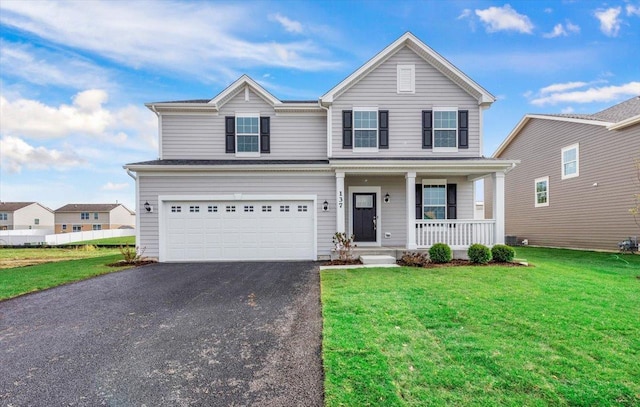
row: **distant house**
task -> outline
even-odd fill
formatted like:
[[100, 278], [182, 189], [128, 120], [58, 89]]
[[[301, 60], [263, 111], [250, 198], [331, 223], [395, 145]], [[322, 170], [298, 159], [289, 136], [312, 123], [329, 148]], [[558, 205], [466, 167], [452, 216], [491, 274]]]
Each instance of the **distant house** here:
[[0, 202], [0, 230], [40, 229], [53, 229], [54, 225], [54, 215], [52, 210], [36, 202]]
[[55, 210], [55, 233], [62, 233], [110, 229], [135, 228], [135, 213], [121, 204], [69, 204]]
[[[600, 249], [617, 249], [617, 242], [625, 237], [640, 235], [640, 229], [629, 212], [635, 205], [634, 195], [640, 187], [635, 161], [640, 159], [640, 97], [635, 97], [597, 113], [589, 115], [567, 114], [527, 114], [518, 124], [494, 154], [493, 158], [522, 160], [520, 164], [506, 175], [506, 234], [516, 236], [519, 241], [527, 239], [529, 244], [558, 247]], [[491, 180], [485, 180], [485, 212], [492, 213]]]

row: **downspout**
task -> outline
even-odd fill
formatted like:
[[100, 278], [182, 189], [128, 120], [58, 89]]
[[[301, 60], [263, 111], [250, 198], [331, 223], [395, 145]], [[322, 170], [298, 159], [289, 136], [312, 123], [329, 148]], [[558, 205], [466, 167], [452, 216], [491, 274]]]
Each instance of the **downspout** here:
[[162, 159], [162, 119], [161, 115], [157, 110], [154, 104], [150, 105], [152, 112], [154, 112], [158, 118], [158, 146], [159, 150], [158, 151], [158, 155], [159, 159]]
[[130, 169], [126, 168], [125, 168], [128, 175], [133, 179], [137, 181], [137, 178]]
[[320, 99], [318, 101], [318, 105], [327, 112], [327, 119], [326, 123], [327, 127], [327, 157], [330, 158], [332, 157], [332, 131], [331, 127], [332, 123], [331, 112], [330, 106], [328, 107], [323, 106], [323, 105]]

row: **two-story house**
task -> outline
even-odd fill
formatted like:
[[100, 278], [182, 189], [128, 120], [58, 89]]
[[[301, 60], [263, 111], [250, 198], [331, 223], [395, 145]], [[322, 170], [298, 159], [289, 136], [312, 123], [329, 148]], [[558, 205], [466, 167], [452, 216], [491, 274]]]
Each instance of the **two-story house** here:
[[[427, 248], [442, 241], [461, 251], [473, 243], [494, 244], [504, 241], [504, 175], [517, 161], [482, 158], [482, 115], [496, 98], [412, 34], [407, 32], [316, 101], [281, 101], [249, 77], [244, 75], [212, 99], [153, 103], [146, 104], [159, 117], [159, 159], [124, 166], [136, 180], [136, 195], [139, 207], [137, 223], [138, 243], [148, 256], [157, 256], [160, 261], [322, 259], [330, 257], [335, 232], [353, 233], [357, 246], [401, 251]], [[475, 180], [487, 177], [494, 179], [494, 215], [488, 220], [474, 220]]]
[[[640, 95], [594, 114], [526, 114], [492, 156], [501, 159], [519, 159], [523, 162], [506, 176], [506, 186], [510, 193], [506, 198], [506, 234], [513, 236], [519, 243], [526, 239], [532, 245], [559, 247], [616, 250], [618, 242], [628, 237], [640, 235], [640, 230], [629, 210], [637, 204], [636, 198], [640, 185], [637, 164], [640, 160]], [[492, 203], [490, 194], [485, 201], [487, 210], [491, 211]], [[491, 181], [484, 184], [491, 190]]]
[[117, 203], [115, 204], [67, 204], [55, 210], [55, 233], [62, 233], [103, 230], [112, 229], [135, 228], [135, 213], [127, 208], [122, 204]]
[[0, 202], [0, 230], [40, 229], [53, 229], [54, 223], [54, 214], [52, 210], [36, 202]]

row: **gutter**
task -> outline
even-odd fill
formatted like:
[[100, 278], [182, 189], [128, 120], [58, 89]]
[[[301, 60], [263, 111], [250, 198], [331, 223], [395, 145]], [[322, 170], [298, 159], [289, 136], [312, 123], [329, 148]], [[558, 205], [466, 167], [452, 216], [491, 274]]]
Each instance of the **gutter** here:
[[129, 168], [125, 167], [123, 168], [125, 168], [127, 173], [132, 179], [137, 180], [137, 178]]

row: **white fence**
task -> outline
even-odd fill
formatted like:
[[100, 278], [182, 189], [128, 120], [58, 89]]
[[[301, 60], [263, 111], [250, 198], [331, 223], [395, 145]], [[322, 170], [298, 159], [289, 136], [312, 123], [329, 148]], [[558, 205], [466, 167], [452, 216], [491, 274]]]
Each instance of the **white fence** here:
[[477, 243], [492, 247], [495, 243], [494, 230], [495, 220], [425, 220], [423, 221], [416, 221], [416, 243], [418, 248], [426, 248], [431, 246], [436, 243], [444, 243], [448, 245], [453, 249], [466, 249], [471, 245]]
[[25, 245], [49, 245], [53, 246], [58, 245], [71, 244], [88, 240], [128, 236], [135, 236], [135, 229], [107, 229], [109, 230], [92, 231], [78, 232], [59, 234], [37, 235], [0, 235], [0, 245], [8, 245], [12, 246]]
[[19, 229], [17, 230], [0, 230], [0, 237], [5, 236], [27, 236], [46, 235], [53, 234], [55, 229]]

